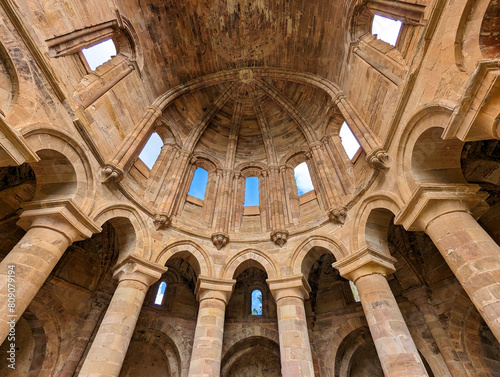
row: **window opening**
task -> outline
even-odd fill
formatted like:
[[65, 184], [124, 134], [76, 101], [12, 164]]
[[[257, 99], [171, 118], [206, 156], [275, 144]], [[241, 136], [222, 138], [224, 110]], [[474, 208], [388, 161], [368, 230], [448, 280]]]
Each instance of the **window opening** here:
[[159, 135], [155, 131], [151, 136], [144, 147], [138, 157], [146, 164], [149, 169], [151, 169], [158, 158], [160, 153], [163, 146], [163, 141]]
[[259, 204], [259, 181], [258, 177], [248, 177], [245, 181], [245, 195], [244, 206], [258, 206]]
[[349, 281], [350, 287], [353, 294], [353, 296], [356, 302], [360, 302], [360, 298], [359, 293], [355, 284], [351, 281]]
[[191, 184], [188, 194], [201, 200], [204, 200], [205, 193], [208, 180], [208, 172], [204, 169], [198, 167], [195, 171]]
[[294, 176], [296, 183], [299, 196], [311, 191], [315, 189], [314, 188], [311, 178], [307, 163], [303, 162], [296, 166], [294, 170]]
[[372, 34], [377, 35], [377, 39], [379, 39], [393, 46], [395, 46], [399, 35], [402, 24], [402, 21], [398, 20], [394, 20], [389, 18], [378, 15], [375, 15], [373, 19], [372, 28]]
[[251, 311], [252, 315], [260, 316], [263, 314], [262, 311], [262, 298], [263, 300], [262, 292], [257, 289], [252, 291], [251, 298]]
[[360, 148], [360, 145], [353, 133], [345, 121], [340, 128], [339, 135], [341, 139], [341, 143], [345, 150], [349, 158], [352, 159]]
[[155, 302], [153, 302], [157, 305], [161, 305], [162, 304], [166, 288], [167, 285], [166, 282], [161, 282], [159, 286], [155, 300]]
[[95, 71], [97, 67], [112, 59], [117, 53], [116, 47], [112, 39], [108, 39], [106, 40], [87, 48], [84, 48], [81, 50], [91, 70]]

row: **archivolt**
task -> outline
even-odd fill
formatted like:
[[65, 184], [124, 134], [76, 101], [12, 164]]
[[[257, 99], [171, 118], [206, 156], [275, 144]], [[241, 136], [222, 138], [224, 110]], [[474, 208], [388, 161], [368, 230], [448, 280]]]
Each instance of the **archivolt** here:
[[213, 268], [208, 255], [202, 248], [192, 241], [179, 241], [168, 246], [160, 252], [160, 253], [156, 258], [155, 262], [161, 265], [165, 265], [168, 260], [178, 253], [182, 257], [183, 253], [187, 253], [194, 258], [194, 261], [187, 258], [186, 260], [194, 269], [198, 277], [201, 275], [211, 277], [213, 276]]

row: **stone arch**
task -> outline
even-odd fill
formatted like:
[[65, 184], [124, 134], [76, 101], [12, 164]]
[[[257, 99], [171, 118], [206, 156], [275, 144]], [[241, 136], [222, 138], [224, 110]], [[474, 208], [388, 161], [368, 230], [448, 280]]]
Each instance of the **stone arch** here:
[[230, 333], [230, 335], [224, 342], [222, 352], [222, 359], [226, 354], [234, 345], [247, 338], [257, 336], [262, 337], [279, 344], [279, 333], [274, 329], [257, 325], [252, 325], [238, 330]]
[[[142, 313], [134, 333], [134, 337], [138, 337], [146, 339], [150, 342], [156, 342], [163, 347], [164, 341], [169, 340], [174, 345], [176, 354], [178, 358], [178, 363], [180, 372], [179, 377], [187, 377], [189, 368], [192, 346], [184, 337], [181, 329], [177, 329], [164, 321], [158, 321], [157, 316], [148, 314], [143, 316], [144, 313]], [[161, 339], [155, 339], [158, 335]]]
[[334, 256], [336, 260], [340, 260], [349, 254], [343, 243], [338, 239], [333, 237], [329, 238], [323, 236], [313, 235], [304, 241], [294, 252], [287, 268], [292, 274], [303, 274], [306, 278], [310, 269], [314, 262], [322, 255], [329, 252]]
[[222, 169], [222, 165], [218, 159], [214, 159], [213, 157], [206, 153], [202, 152], [194, 152], [193, 155], [196, 159], [195, 163], [194, 164], [196, 167], [200, 167], [206, 170], [210, 173], [220, 169]]
[[192, 241], [180, 241], [172, 244], [163, 249], [156, 258], [155, 262], [161, 265], [165, 265], [168, 260], [174, 257], [179, 257], [185, 259], [195, 271], [198, 278], [201, 275], [211, 277], [213, 277], [213, 266], [207, 253], [202, 248]]
[[358, 210], [351, 229], [352, 251], [357, 251], [363, 247], [368, 246], [376, 249], [380, 251], [384, 251], [390, 254], [388, 243], [388, 231], [390, 223], [403, 206], [402, 200], [395, 194], [387, 192], [382, 193], [378, 192], [364, 198]]
[[299, 159], [303, 159], [305, 161], [306, 157], [305, 155], [309, 150], [310, 149], [306, 146], [301, 146], [303, 147], [298, 147], [293, 149], [284, 155], [280, 160], [279, 164], [282, 165], [287, 165], [293, 168], [293, 161], [291, 165], [290, 163], [291, 160], [296, 158], [296, 156], [300, 156]]
[[103, 206], [94, 211], [91, 217], [95, 222], [101, 226], [108, 221], [112, 224], [118, 237], [119, 249], [119, 260], [131, 254], [135, 254], [147, 259], [151, 259], [151, 246], [149, 240], [150, 239], [147, 225], [136, 209], [128, 204], [118, 203]]
[[71, 136], [52, 125], [40, 124], [35, 124], [23, 129], [23, 137], [42, 160], [31, 164], [37, 178], [37, 192], [34, 200], [47, 199], [71, 199], [84, 211], [91, 207], [94, 200], [92, 194], [95, 190], [95, 182], [90, 163], [85, 152]]
[[[397, 174], [404, 179], [398, 180], [398, 187], [404, 199], [408, 199], [419, 183], [427, 182], [433, 179], [439, 180], [457, 178], [457, 166], [460, 171], [460, 156], [463, 143], [457, 139], [451, 140], [443, 140], [441, 136], [453, 112], [444, 104], [430, 104], [414, 113], [408, 122], [398, 143], [399, 147], [396, 158], [397, 164]], [[454, 165], [451, 169], [448, 165], [450, 156], [455, 158]], [[439, 174], [446, 174], [440, 178]], [[450, 151], [456, 152], [451, 155]]]
[[260, 251], [255, 249], [246, 249], [233, 256], [222, 269], [220, 273], [220, 277], [226, 279], [234, 279], [237, 272], [241, 270], [241, 266], [248, 267], [256, 267], [266, 272], [269, 279], [274, 279], [279, 277], [280, 273], [276, 263], [271, 257]]
[[[231, 349], [227, 352], [225, 354], [221, 361], [221, 377], [230, 377], [229, 373], [237, 362], [243, 357], [247, 357], [255, 352], [265, 352], [265, 356], [272, 356], [274, 352], [279, 364], [280, 351], [278, 343], [262, 336], [251, 336], [244, 339], [233, 345]], [[280, 370], [281, 366], [279, 366]]]

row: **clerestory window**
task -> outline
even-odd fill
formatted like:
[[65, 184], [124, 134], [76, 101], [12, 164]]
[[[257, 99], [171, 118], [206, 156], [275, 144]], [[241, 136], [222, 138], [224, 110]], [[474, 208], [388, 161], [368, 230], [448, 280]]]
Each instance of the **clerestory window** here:
[[372, 34], [377, 35], [377, 39], [379, 39], [395, 47], [399, 36], [402, 25], [402, 21], [391, 19], [377, 14], [373, 16], [372, 29]]
[[259, 181], [258, 177], [253, 176], [251, 177], [246, 178], [245, 183], [245, 195], [244, 206], [258, 206], [259, 204]]
[[151, 170], [160, 154], [163, 145], [163, 141], [159, 135], [155, 131], [151, 136], [140, 153], [138, 157], [143, 161], [146, 166]]
[[360, 302], [360, 298], [359, 293], [355, 284], [351, 281], [349, 281], [350, 287], [354, 298], [356, 302]]
[[294, 176], [296, 183], [299, 196], [311, 191], [315, 189], [314, 188], [311, 178], [307, 163], [303, 162], [295, 167], [294, 172]]
[[208, 179], [208, 173], [205, 169], [198, 167], [195, 171], [191, 184], [188, 195], [195, 197], [201, 200], [204, 200]]
[[251, 311], [252, 315], [259, 316], [263, 315], [262, 304], [263, 298], [261, 290], [257, 289], [256, 289], [252, 291], [251, 296]]
[[167, 284], [165, 283], [167, 282], [161, 282], [159, 286], [155, 300], [154, 304], [155, 303], [157, 305], [162, 305], [163, 300], [165, 293]]
[[349, 126], [344, 121], [340, 129], [339, 135], [341, 139], [341, 143], [351, 161], [358, 151], [360, 147], [360, 145]]
[[82, 48], [81, 51], [91, 71], [95, 71], [97, 68], [117, 55], [117, 49], [112, 39], [108, 39], [86, 48]]

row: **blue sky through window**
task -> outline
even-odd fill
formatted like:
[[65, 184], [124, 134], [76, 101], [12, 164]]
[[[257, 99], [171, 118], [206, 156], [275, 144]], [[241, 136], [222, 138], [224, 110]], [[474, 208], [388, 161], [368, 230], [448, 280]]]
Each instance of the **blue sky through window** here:
[[252, 315], [262, 315], [262, 292], [259, 290], [253, 290], [251, 296], [251, 309]]
[[199, 199], [204, 200], [205, 193], [208, 180], [208, 172], [202, 168], [198, 167], [195, 171], [188, 194]]
[[351, 130], [348, 126], [346, 122], [344, 122], [341, 127], [339, 134], [340, 138], [341, 138], [341, 142], [349, 158], [352, 159], [360, 147], [359, 143], [355, 137]]
[[245, 197], [244, 206], [258, 206], [259, 204], [259, 181], [257, 177], [248, 177], [245, 181]]
[[114, 56], [116, 56], [117, 53], [115, 45], [111, 38], [90, 47], [82, 49], [82, 52], [91, 70], [94, 71], [98, 67], [104, 63], [108, 61]]
[[398, 20], [394, 20], [389, 18], [378, 15], [375, 15], [373, 20], [372, 27], [372, 34], [377, 35], [377, 39], [379, 39], [395, 47], [397, 40], [402, 24], [402, 22]]
[[161, 305], [162, 303], [166, 288], [166, 282], [161, 282], [155, 300], [155, 304], [157, 305]]
[[302, 163], [296, 166], [294, 170], [294, 176], [296, 181], [298, 193], [299, 196], [310, 191], [314, 190], [314, 188], [310, 175], [306, 161]]
[[161, 151], [162, 145], [163, 147], [163, 142], [159, 135], [155, 131], [151, 136], [148, 141], [139, 155], [139, 157], [146, 165], [151, 170], [158, 157]]

